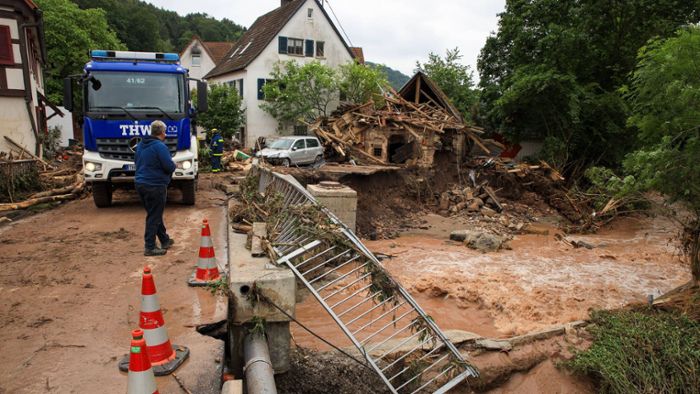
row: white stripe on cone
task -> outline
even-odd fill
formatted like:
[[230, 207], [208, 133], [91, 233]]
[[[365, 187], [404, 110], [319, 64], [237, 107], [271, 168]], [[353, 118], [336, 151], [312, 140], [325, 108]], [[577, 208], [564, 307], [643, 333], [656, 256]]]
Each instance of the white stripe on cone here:
[[139, 372], [128, 371], [128, 379], [127, 394], [152, 394], [157, 391], [157, 388], [154, 375], [152, 369], [148, 369], [150, 370]]
[[213, 245], [213, 244], [209, 236], [203, 236], [201, 240], [200, 247], [212, 247]]
[[151, 295], [142, 295], [141, 302], [141, 312], [155, 312], [160, 310], [159, 300], [156, 294]]
[[165, 326], [163, 326], [153, 329], [143, 329], [144, 335], [146, 342], [147, 346], [154, 347], [162, 344], [169, 340], [168, 334]]

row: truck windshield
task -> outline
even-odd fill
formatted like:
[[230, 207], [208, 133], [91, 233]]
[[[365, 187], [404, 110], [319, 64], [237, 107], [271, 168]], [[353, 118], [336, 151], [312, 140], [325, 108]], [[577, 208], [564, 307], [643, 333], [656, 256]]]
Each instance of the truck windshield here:
[[88, 98], [88, 111], [115, 110], [119, 111], [121, 107], [131, 112], [161, 110], [167, 113], [180, 113], [184, 112], [185, 95], [182, 74], [149, 73], [115, 72], [91, 72], [93, 80], [87, 84]]

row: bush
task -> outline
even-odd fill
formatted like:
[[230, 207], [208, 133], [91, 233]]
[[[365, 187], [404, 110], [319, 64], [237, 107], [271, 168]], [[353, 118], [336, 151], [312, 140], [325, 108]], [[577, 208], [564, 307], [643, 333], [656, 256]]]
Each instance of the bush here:
[[682, 315], [665, 312], [654, 312], [650, 311], [599, 311], [592, 314], [593, 325], [590, 330], [594, 338], [592, 346], [587, 350], [578, 354], [568, 364], [574, 371], [592, 376], [599, 382], [599, 393], [697, 393], [700, 388], [700, 324]]

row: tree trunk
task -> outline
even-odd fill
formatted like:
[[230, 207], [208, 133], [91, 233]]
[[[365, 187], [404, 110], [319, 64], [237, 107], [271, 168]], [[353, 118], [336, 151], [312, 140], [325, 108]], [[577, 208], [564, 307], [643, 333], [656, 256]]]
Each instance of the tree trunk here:
[[693, 238], [691, 242], [690, 249], [691, 253], [690, 258], [692, 275], [696, 286], [700, 286], [700, 228], [696, 227], [693, 233]]

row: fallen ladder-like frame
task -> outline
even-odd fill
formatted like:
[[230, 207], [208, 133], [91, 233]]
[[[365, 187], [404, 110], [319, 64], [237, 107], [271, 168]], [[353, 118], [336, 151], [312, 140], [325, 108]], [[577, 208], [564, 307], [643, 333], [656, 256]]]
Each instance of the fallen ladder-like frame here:
[[405, 289], [390, 277], [379, 261], [348, 228], [329, 211], [318, 204], [315, 199], [293, 177], [276, 173], [256, 167], [260, 179], [258, 192], [268, 196], [275, 195], [284, 208], [308, 205], [318, 207], [341, 234], [342, 242], [331, 243], [314, 233], [301, 230], [301, 218], [292, 214], [278, 218], [277, 231], [270, 240], [277, 264], [286, 264], [320, 303], [393, 393], [446, 392], [470, 377], [479, 377], [476, 369], [466, 362], [459, 352]]

